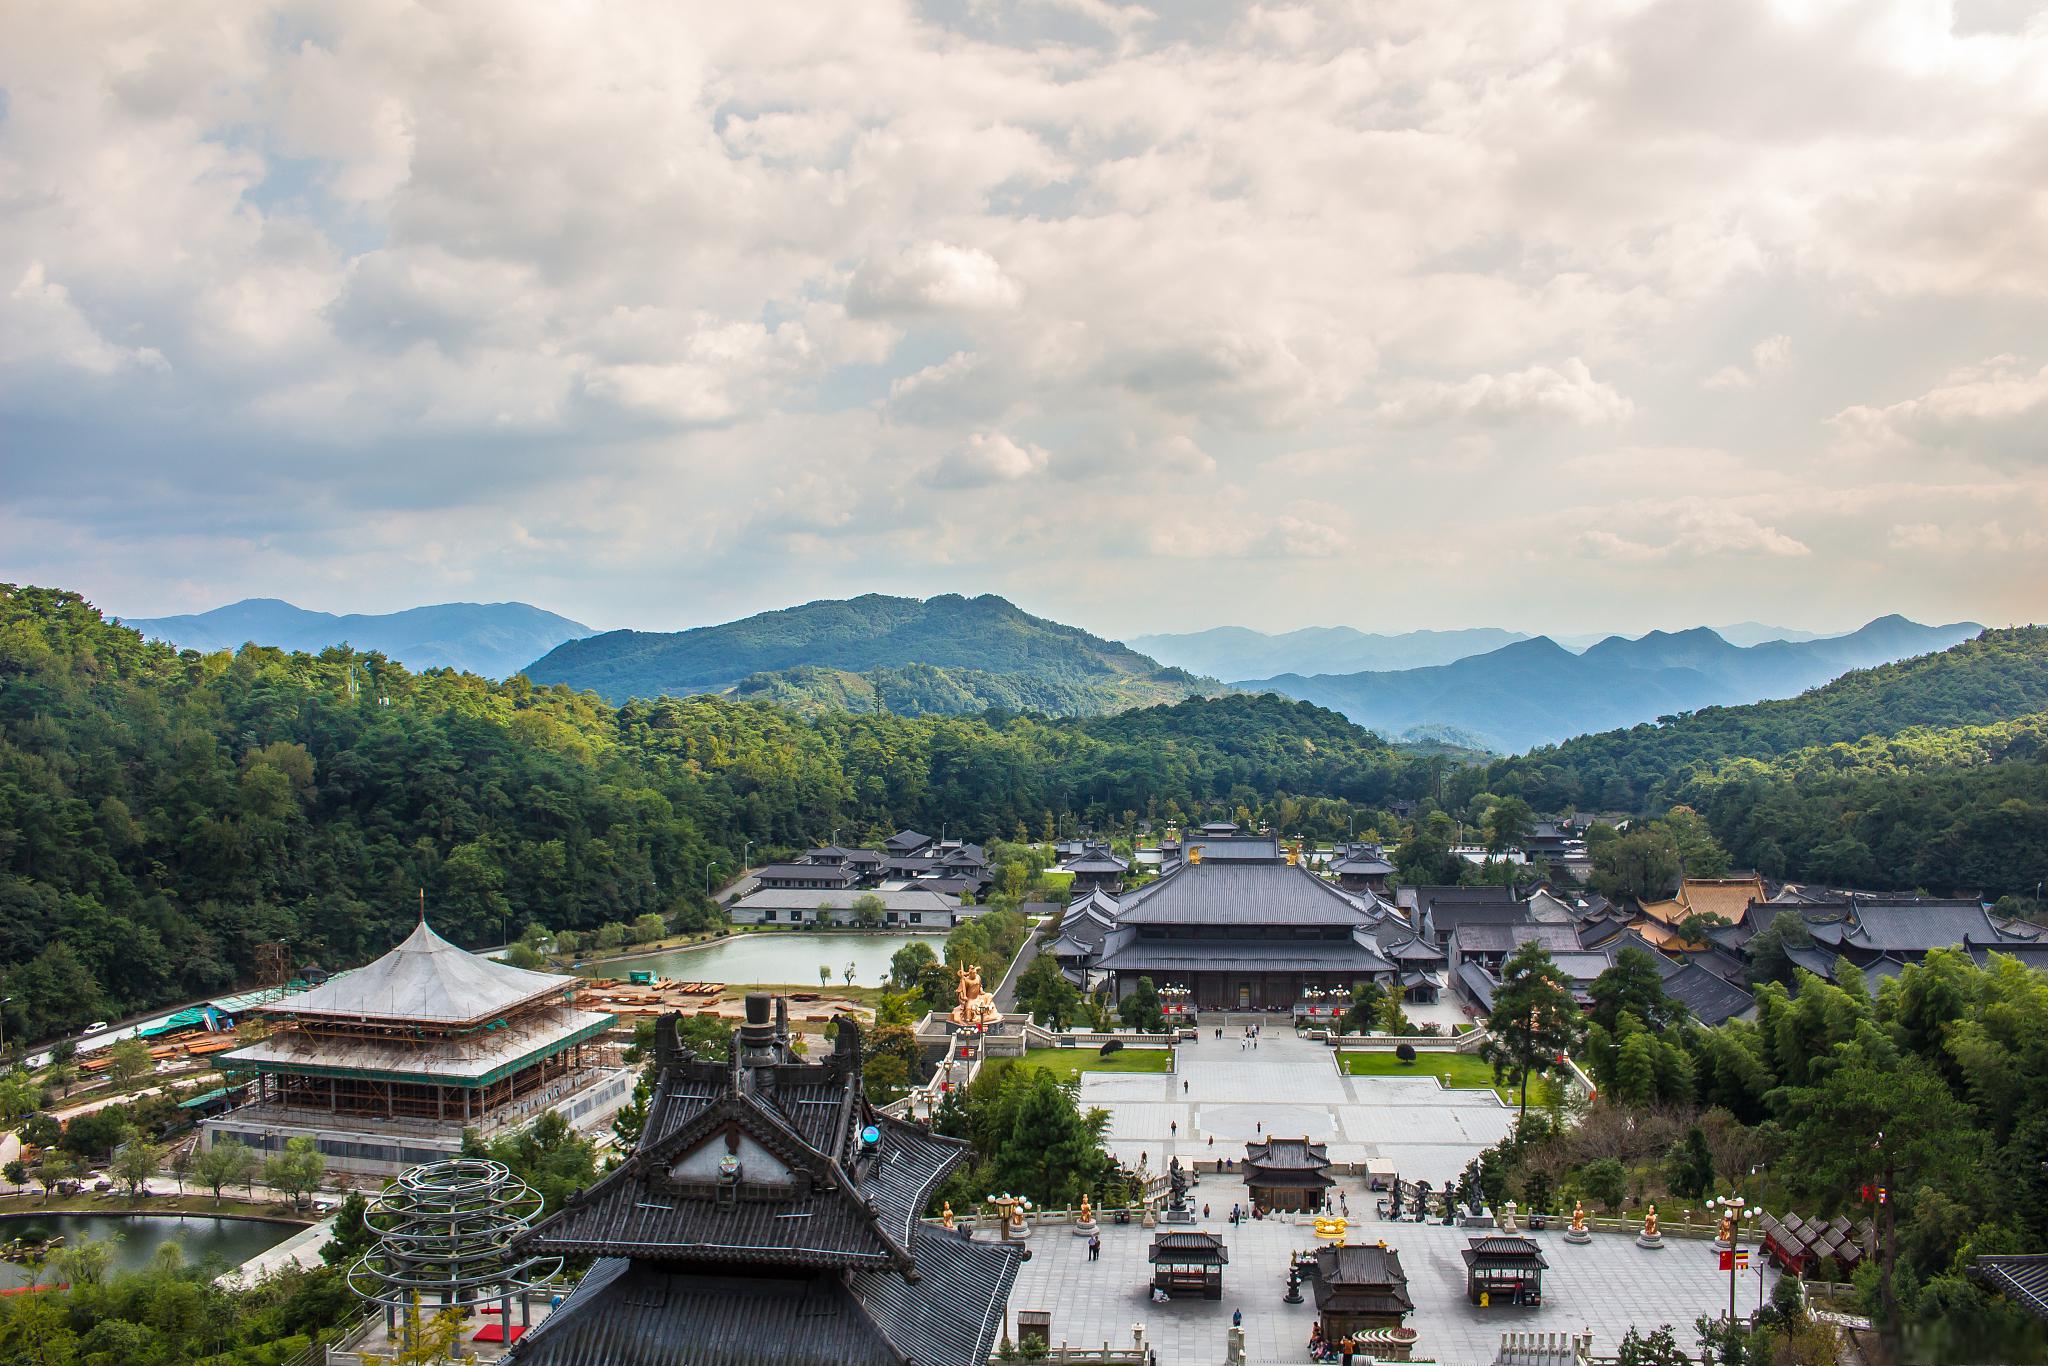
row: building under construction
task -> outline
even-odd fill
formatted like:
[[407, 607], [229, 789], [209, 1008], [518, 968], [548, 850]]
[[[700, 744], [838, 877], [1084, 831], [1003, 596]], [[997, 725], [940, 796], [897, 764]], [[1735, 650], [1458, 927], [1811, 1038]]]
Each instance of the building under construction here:
[[205, 1123], [203, 1143], [230, 1137], [259, 1150], [280, 1151], [291, 1137], [312, 1136], [334, 1170], [384, 1175], [456, 1155], [465, 1128], [488, 1136], [556, 1109], [582, 1130], [603, 1125], [631, 1094], [632, 1073], [616, 1064], [599, 1038], [613, 1025], [611, 1016], [573, 1008], [574, 977], [518, 969], [465, 952], [434, 933], [423, 920], [405, 941], [376, 961], [311, 989], [264, 1004], [259, 1013], [272, 1027], [268, 1036], [222, 1056], [223, 1069], [250, 1082], [250, 1102]]

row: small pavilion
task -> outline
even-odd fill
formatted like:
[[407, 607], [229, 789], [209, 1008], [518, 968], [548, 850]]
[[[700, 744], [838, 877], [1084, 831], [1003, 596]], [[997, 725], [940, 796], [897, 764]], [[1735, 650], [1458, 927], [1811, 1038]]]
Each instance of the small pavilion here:
[[1398, 1253], [1382, 1242], [1364, 1246], [1339, 1245], [1318, 1247], [1315, 1254], [1316, 1302], [1325, 1337], [1333, 1339], [1356, 1335], [1367, 1330], [1402, 1327], [1402, 1319], [1414, 1309]]
[[1246, 1144], [1244, 1176], [1252, 1201], [1272, 1211], [1311, 1212], [1324, 1208], [1326, 1191], [1334, 1186], [1326, 1145], [1302, 1139], [1271, 1138]]
[[1532, 1238], [1496, 1234], [1473, 1238], [1462, 1254], [1467, 1266], [1468, 1298], [1472, 1304], [1484, 1306], [1508, 1304], [1533, 1306], [1541, 1303], [1542, 1274], [1548, 1263]]
[[1168, 1294], [1187, 1296], [1198, 1294], [1208, 1299], [1222, 1299], [1223, 1267], [1229, 1260], [1228, 1250], [1219, 1234], [1198, 1231], [1176, 1230], [1157, 1233], [1148, 1252], [1148, 1261], [1154, 1266], [1153, 1287]]

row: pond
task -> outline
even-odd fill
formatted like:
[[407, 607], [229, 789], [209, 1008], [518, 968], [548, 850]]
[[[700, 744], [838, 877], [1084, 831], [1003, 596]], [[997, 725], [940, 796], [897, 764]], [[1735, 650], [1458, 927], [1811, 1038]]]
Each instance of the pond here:
[[945, 937], [940, 934], [866, 933], [856, 931], [749, 934], [714, 943], [628, 959], [614, 959], [577, 968], [581, 976], [624, 977], [628, 972], [645, 970], [676, 981], [718, 982], [733, 985], [817, 985], [819, 966], [830, 966], [834, 985], [844, 985], [846, 964], [854, 964], [853, 985], [873, 987], [883, 985], [892, 955], [909, 943], [922, 942], [943, 958]]
[[[132, 1271], [146, 1266], [165, 1243], [178, 1242], [188, 1262], [198, 1263], [217, 1258], [227, 1270], [301, 1232], [297, 1225], [189, 1214], [184, 1215], [51, 1213], [0, 1219], [0, 1243], [28, 1237], [61, 1238], [68, 1247], [85, 1240], [114, 1240], [113, 1268]], [[14, 1262], [0, 1262], [0, 1288], [24, 1285], [30, 1278], [26, 1268]]]

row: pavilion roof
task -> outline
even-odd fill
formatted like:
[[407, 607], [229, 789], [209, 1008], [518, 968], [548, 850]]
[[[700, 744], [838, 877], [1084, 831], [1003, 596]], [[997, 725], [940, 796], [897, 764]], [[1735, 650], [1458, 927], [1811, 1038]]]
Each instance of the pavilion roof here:
[[576, 977], [518, 969], [468, 952], [437, 935], [423, 919], [404, 941], [375, 961], [308, 990], [268, 1004], [265, 1012], [280, 1016], [459, 1024], [487, 1020], [519, 1006], [551, 997], [562, 998], [579, 981]]

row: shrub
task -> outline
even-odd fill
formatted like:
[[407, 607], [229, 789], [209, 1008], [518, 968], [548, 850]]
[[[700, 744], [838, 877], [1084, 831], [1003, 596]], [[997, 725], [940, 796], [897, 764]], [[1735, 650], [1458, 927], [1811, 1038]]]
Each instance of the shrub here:
[[1106, 1057], [1123, 1049], [1125, 1045], [1121, 1040], [1112, 1039], [1102, 1044], [1098, 1051], [1100, 1056]]
[[1395, 1050], [1395, 1054], [1400, 1063], [1412, 1065], [1416, 1061], [1417, 1052], [1413, 1045], [1405, 1042], [1398, 1045]]

